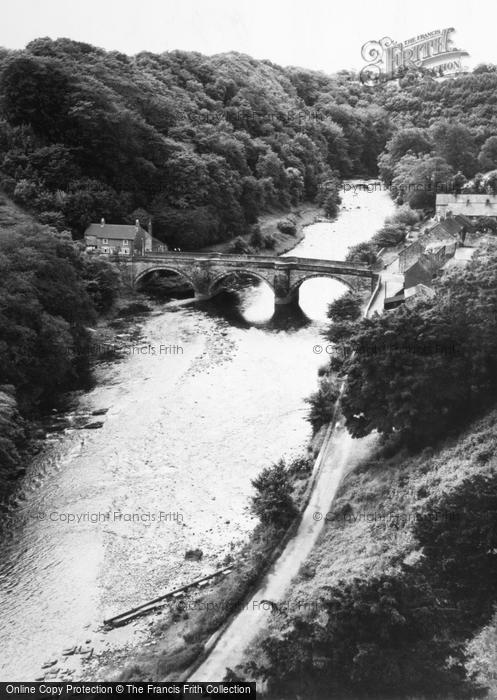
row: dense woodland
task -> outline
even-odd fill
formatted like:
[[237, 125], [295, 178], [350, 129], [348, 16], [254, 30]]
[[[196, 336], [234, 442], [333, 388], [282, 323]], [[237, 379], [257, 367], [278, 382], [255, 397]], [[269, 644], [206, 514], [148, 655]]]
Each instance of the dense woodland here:
[[144, 52], [132, 57], [68, 40], [37, 39], [21, 52], [4, 52], [0, 59], [0, 100], [3, 119], [0, 123], [0, 164], [2, 188], [18, 202], [34, 211], [42, 222], [81, 236], [89, 223], [103, 217], [115, 223], [153, 218], [155, 236], [189, 250], [244, 234], [262, 211], [293, 206], [304, 200], [336, 200], [333, 176], [375, 175], [376, 160], [388, 137], [388, 121], [385, 109], [375, 104], [372, 96], [346, 74], [333, 78], [306, 70], [286, 69], [236, 53], [211, 57], [176, 51], [158, 55]]
[[[91, 221], [153, 222], [154, 235], [174, 247], [194, 249], [249, 233], [262, 212], [286, 211], [304, 201], [317, 201], [330, 216], [337, 212], [340, 178], [382, 176], [401, 208], [371, 245], [363, 244], [351, 252], [351, 259], [374, 263], [378, 247], [401, 242], [408, 227], [433, 209], [436, 191], [497, 191], [497, 69], [482, 65], [471, 74], [441, 83], [419, 73], [408, 73], [399, 82], [367, 87], [346, 70], [334, 76], [297, 68], [285, 68], [235, 53], [210, 57], [179, 51], [156, 55], [144, 51], [133, 58], [66, 39], [32, 41], [23, 51], [0, 50], [0, 189], [40, 222], [0, 234], [0, 489], [4, 490], [19, 461], [26, 419], [51, 405], [57, 393], [79, 384], [88, 372], [88, 326], [111, 307], [119, 284], [113, 265], [87, 257], [79, 240]], [[311, 699], [325, 687], [337, 697], [396, 697], [409, 678], [411, 693], [471, 695], [463, 668], [462, 643], [478, 624], [488, 620], [495, 595], [495, 529], [435, 532], [420, 524], [416, 534], [421, 543], [444, 537], [448, 560], [431, 557], [401, 576], [360, 581], [329, 594], [327, 623], [323, 628], [294, 619], [284, 635], [264, 642], [269, 665], [262, 670], [275, 697], [293, 698], [298, 687]], [[413, 449], [432, 444], [492, 404], [496, 387], [497, 252], [489, 247], [464, 271], [441, 281], [434, 301], [367, 321], [358, 321], [359, 301], [347, 297], [331, 309], [330, 341], [340, 343], [345, 352], [332, 360], [332, 369], [348, 376], [342, 407], [349, 427], [356, 437], [378, 429], [394, 450], [400, 443]], [[311, 401], [311, 420], [316, 428], [327, 420], [337, 392], [328, 375]], [[293, 515], [282, 474], [262, 474], [261, 486], [269, 484]], [[494, 501], [482, 503], [478, 487], [467, 484], [449, 498], [473, 498], [472, 507], [495, 509]], [[433, 351], [407, 354], [392, 346], [399, 337], [413, 346], [422, 339]], [[469, 610], [468, 616], [444, 614], [433, 601], [442, 594], [449, 610]], [[327, 657], [325, 667], [314, 664], [315, 654]], [[439, 346], [455, 350], [449, 357], [433, 349]], [[463, 554], [471, 552], [467, 577], [459, 578], [468, 561]], [[478, 591], [470, 585], [480, 575]]]

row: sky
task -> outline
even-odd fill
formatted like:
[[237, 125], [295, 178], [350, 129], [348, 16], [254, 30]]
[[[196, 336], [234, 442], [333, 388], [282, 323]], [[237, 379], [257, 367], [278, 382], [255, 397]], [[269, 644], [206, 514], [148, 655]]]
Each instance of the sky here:
[[236, 51], [283, 65], [295, 65], [331, 73], [341, 69], [361, 69], [364, 64], [360, 49], [365, 42], [387, 36], [399, 42], [432, 30], [455, 27], [454, 44], [471, 55], [464, 62], [469, 68], [482, 62], [497, 63], [497, 2], [493, 0], [479, 0], [474, 4], [459, 0], [418, 0], [411, 2], [399, 0], [374, 1], [368, 0], [202, 0], [3, 0], [0, 25], [0, 46], [13, 49], [23, 48], [32, 39], [43, 36], [66, 37], [132, 55], [144, 50], [158, 53], [175, 49], [192, 50], [207, 54]]

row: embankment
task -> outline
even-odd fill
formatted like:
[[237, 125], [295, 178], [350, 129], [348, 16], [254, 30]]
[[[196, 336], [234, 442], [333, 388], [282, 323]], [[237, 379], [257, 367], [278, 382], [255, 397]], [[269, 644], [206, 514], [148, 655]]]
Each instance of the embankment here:
[[[435, 448], [430, 447], [415, 455], [403, 450], [390, 457], [378, 448], [356, 469], [346, 473], [328, 512], [323, 514], [325, 523], [316, 544], [289, 590], [282, 607], [290, 616], [273, 616], [267, 632], [259, 636], [246, 655], [244, 666], [252, 662], [264, 666], [269, 661], [261, 651], [263, 639], [269, 637], [278, 638], [290, 626], [289, 618], [296, 614], [320, 630], [336, 591], [352, 590], [353, 586], [374, 587], [376, 581], [389, 580], [391, 586], [401, 582], [420, 565], [427, 585], [436, 587], [438, 579], [448, 590], [432, 600], [433, 615], [454, 611], [456, 625], [465, 620], [457, 636], [448, 622], [440, 626], [440, 637], [449, 648], [466, 647], [468, 674], [474, 674], [473, 683], [490, 688], [489, 698], [497, 698], [497, 682], [495, 674], [497, 617], [492, 618], [491, 611], [496, 591], [490, 575], [482, 614], [464, 619], [470, 595], [478, 595], [478, 588], [492, 569], [492, 546], [491, 523], [497, 516], [497, 508], [474, 507], [468, 484], [495, 484], [497, 469], [497, 439], [494, 428], [497, 417], [497, 411], [493, 410], [469, 426], [459, 437], [447, 439]], [[390, 653], [391, 672], [403, 663], [413, 673], [425, 670], [427, 679], [433, 670], [443, 672], [444, 655], [431, 667], [413, 645], [411, 655], [399, 662], [394, 645]], [[470, 579], [467, 592], [459, 576], [451, 577], [456, 566], [462, 571], [472, 565], [471, 558], [481, 546], [481, 577]], [[444, 549], [429, 537], [427, 542], [435, 548], [423, 546], [417, 536], [419, 523], [430, 523]], [[392, 641], [386, 633], [378, 648], [387, 654]], [[365, 646], [369, 642], [366, 628], [357, 632]], [[441, 687], [446, 697], [452, 689], [458, 697], [456, 685]], [[493, 498], [479, 487], [476, 496]], [[326, 663], [332, 663], [332, 650], [325, 652]], [[368, 673], [366, 660], [357, 673]], [[407, 588], [415, 601], [417, 593], [415, 589]], [[425, 693], [414, 694], [408, 697], [425, 698]], [[283, 676], [286, 670], [278, 668], [274, 672]], [[453, 505], [459, 500], [463, 505], [459, 509]], [[476, 587], [471, 594], [471, 579]], [[440, 580], [436, 574], [439, 568], [442, 573]], [[269, 697], [279, 698], [277, 691]]]

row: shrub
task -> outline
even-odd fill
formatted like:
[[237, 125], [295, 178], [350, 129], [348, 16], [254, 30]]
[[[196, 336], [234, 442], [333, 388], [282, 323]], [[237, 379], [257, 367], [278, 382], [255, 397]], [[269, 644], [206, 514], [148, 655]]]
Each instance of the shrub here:
[[373, 265], [378, 261], [377, 252], [377, 246], [371, 242], [363, 242], [351, 247], [348, 252], [345, 259], [348, 262]]
[[337, 215], [339, 207], [341, 200], [340, 196], [336, 193], [330, 192], [326, 197], [323, 203], [323, 208], [325, 213], [328, 218], [333, 218]]
[[332, 419], [339, 394], [338, 388], [332, 380], [321, 380], [318, 390], [305, 400], [310, 406], [310, 410], [307, 419], [311, 424], [314, 432], [317, 432], [322, 426], [327, 424]]
[[373, 238], [373, 242], [380, 247], [392, 247], [397, 245], [405, 240], [407, 233], [406, 227], [404, 224], [392, 223], [384, 224], [383, 228], [378, 231]]
[[412, 226], [419, 222], [419, 214], [410, 207], [409, 205], [405, 204], [398, 209], [393, 216], [387, 219], [386, 222], [387, 223], [399, 224], [407, 226]]
[[173, 672], [179, 672], [189, 667], [195, 660], [203, 650], [203, 645], [199, 643], [195, 643], [187, 646], [173, 653], [163, 653], [157, 663], [155, 677], [163, 678]]
[[255, 248], [259, 248], [263, 247], [264, 243], [264, 237], [258, 224], [254, 224], [251, 228], [251, 233], [249, 241], [250, 245]]
[[293, 221], [287, 219], [278, 221], [277, 226], [278, 230], [283, 233], [289, 235], [296, 235], [297, 230], [296, 225]]
[[350, 291], [334, 300], [329, 306], [327, 316], [333, 321], [354, 321], [361, 315], [361, 298], [355, 293]]
[[274, 236], [271, 234], [266, 234], [263, 238], [264, 249], [272, 250], [274, 249], [276, 244], [276, 240]]
[[232, 253], [242, 254], [246, 254], [250, 252], [250, 245], [240, 236], [236, 237], [232, 243], [230, 248]]
[[252, 483], [257, 493], [252, 498], [251, 507], [252, 513], [260, 519], [261, 523], [282, 528], [286, 528], [294, 518], [297, 511], [291, 496], [292, 490], [288, 472], [284, 463], [281, 459], [279, 462], [270, 467], [265, 468], [261, 473]]
[[54, 227], [58, 230], [62, 230], [65, 225], [65, 220], [63, 214], [59, 212], [55, 211], [44, 211], [39, 214], [38, 218], [40, 223]]

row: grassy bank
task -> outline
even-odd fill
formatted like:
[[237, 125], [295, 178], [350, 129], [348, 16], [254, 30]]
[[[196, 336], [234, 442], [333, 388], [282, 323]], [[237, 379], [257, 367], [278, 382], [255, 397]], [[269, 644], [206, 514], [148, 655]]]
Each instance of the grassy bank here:
[[[416, 524], [421, 519], [432, 519], [448, 529], [460, 524], [461, 532], [473, 526], [473, 518], [495, 517], [495, 513], [440, 510], [439, 504], [447, 501], [468, 480], [495, 478], [497, 471], [497, 437], [494, 426], [497, 419], [497, 410], [493, 410], [484, 417], [474, 422], [458, 437], [447, 439], [435, 448], [430, 447], [415, 455], [403, 450], [390, 457], [381, 447], [358, 467], [345, 476], [326, 519], [325, 527], [309, 558], [303, 564], [300, 575], [294, 581], [282, 608], [291, 611], [297, 611], [300, 618], [317, 627], [326, 625], [330, 598], [336, 590], [343, 590], [359, 581], [368, 583], [388, 577], [395, 582], [429, 556], [416, 537]], [[474, 683], [490, 689], [489, 698], [497, 698], [496, 661], [497, 615], [482, 627], [475, 626], [473, 638], [466, 638], [466, 669]], [[275, 613], [270, 628], [260, 635], [247, 653], [246, 664], [254, 663], [263, 668], [269, 661], [261, 649], [262, 641], [269, 636], [279, 638], [289, 627], [289, 617]]]

